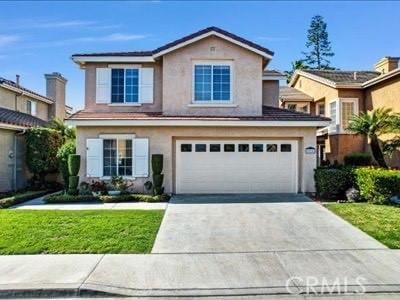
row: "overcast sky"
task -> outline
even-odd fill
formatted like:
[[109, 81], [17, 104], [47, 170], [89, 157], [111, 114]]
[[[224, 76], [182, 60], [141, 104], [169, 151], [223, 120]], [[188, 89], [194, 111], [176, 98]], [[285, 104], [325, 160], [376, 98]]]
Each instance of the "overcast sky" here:
[[45, 91], [44, 73], [56, 71], [61, 73], [68, 79], [67, 94], [67, 102], [76, 109], [83, 107], [84, 86], [83, 73], [69, 58], [73, 53], [111, 51], [149, 50], [208, 26], [217, 26], [258, 43], [275, 52], [275, 56], [268, 67], [284, 71], [290, 68], [290, 62], [301, 57], [305, 47], [307, 29], [313, 15], [319, 14], [323, 16], [328, 24], [329, 37], [336, 55], [332, 60], [333, 66], [343, 69], [360, 70], [368, 70], [381, 56], [400, 56], [400, 3], [363, 1], [349, 2], [221, 2], [169, 2], [159, 1], [137, 2], [97, 2], [93, 1], [81, 2], [36, 2], [0, 2], [0, 76], [13, 80], [16, 74], [21, 74], [21, 83], [26, 87], [42, 93]]

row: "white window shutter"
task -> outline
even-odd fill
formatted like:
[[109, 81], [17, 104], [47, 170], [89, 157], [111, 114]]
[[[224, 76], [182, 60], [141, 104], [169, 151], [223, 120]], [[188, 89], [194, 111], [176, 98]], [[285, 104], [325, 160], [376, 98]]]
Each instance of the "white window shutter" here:
[[96, 103], [110, 103], [111, 101], [111, 68], [96, 68]]
[[86, 176], [89, 177], [101, 177], [103, 174], [102, 169], [103, 171], [103, 140], [101, 139], [87, 139], [86, 142]]
[[153, 103], [153, 99], [154, 79], [154, 68], [140, 68], [140, 93], [139, 91], [140, 98], [139, 102], [142, 103]]
[[137, 138], [133, 140], [134, 142], [134, 163], [135, 177], [148, 177], [149, 175], [149, 142], [147, 138]]

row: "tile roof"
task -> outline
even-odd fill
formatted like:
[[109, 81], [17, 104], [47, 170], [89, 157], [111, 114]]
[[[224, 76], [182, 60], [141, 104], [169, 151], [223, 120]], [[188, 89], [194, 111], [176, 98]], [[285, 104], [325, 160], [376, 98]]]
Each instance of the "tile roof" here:
[[361, 84], [367, 81], [379, 76], [380, 74], [379, 72], [369, 71], [352, 71], [330, 70], [304, 70], [303, 68], [302, 72], [311, 74], [331, 81], [338, 84]]
[[95, 53], [73, 54], [72, 57], [77, 56], [150, 56], [158, 53], [180, 44], [207, 33], [213, 31], [219, 33], [228, 37], [265, 53], [269, 55], [274, 55], [274, 52], [262, 46], [229, 32], [217, 27], [209, 27], [206, 28], [166, 44], [153, 50], [145, 51], [120, 52]]
[[70, 116], [69, 119], [78, 120], [94, 120], [99, 119], [104, 120], [108, 119], [127, 120], [205, 120], [203, 121], [212, 120], [220, 120], [255, 121], [328, 121], [331, 119], [327, 118], [321, 117], [308, 114], [280, 108], [268, 106], [263, 106], [263, 116], [186, 116], [169, 116], [164, 115], [160, 112], [139, 113], [137, 112], [98, 112], [81, 110]]
[[293, 100], [293, 101], [297, 100], [304, 101], [313, 101], [313, 97], [312, 97], [301, 91], [295, 88], [286, 86], [282, 86], [279, 90], [280, 99], [284, 101], [289, 101]]
[[25, 127], [35, 127], [44, 126], [48, 123], [47, 122], [34, 116], [24, 113], [0, 107], [0, 123]]
[[276, 70], [264, 70], [263, 72], [263, 76], [285, 76], [284, 74]]
[[22, 90], [42, 98], [48, 99], [50, 101], [54, 102], [54, 100], [31, 90], [24, 87], [11, 80], [0, 77], [0, 84], [5, 84], [12, 87]]

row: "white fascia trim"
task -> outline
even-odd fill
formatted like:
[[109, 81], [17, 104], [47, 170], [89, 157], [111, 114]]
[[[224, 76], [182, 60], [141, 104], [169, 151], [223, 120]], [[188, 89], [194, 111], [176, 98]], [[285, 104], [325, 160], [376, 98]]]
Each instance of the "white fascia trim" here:
[[48, 104], [54, 104], [54, 101], [48, 99], [37, 95], [21, 89], [2, 83], [4, 84], [0, 84], [0, 86], [7, 89], [18, 93], [22, 96], [23, 95], [27, 96], [30, 98], [44, 102]]
[[156, 58], [162, 56], [170, 52], [178, 49], [185, 46], [207, 37], [213, 35], [217, 36], [230, 42], [240, 46], [258, 54], [268, 59], [272, 59], [272, 56], [266, 53], [255, 48], [224, 35], [215, 31], [211, 31], [206, 33], [186, 41], [169, 48], [157, 53], [152, 57]]
[[107, 63], [114, 62], [155, 62], [155, 59], [151, 56], [76, 56], [72, 57], [72, 59], [75, 63], [80, 64], [88, 62], [109, 62]]
[[165, 126], [182, 127], [186, 126], [205, 127], [324, 127], [329, 125], [329, 121], [246, 121], [224, 120], [124, 120], [102, 119], [67, 119], [66, 124], [74, 126], [146, 126]]
[[385, 74], [383, 74], [379, 76], [368, 81], [364, 82], [362, 86], [365, 88], [373, 85], [383, 81], [391, 78], [399, 74], [400, 74], [400, 68], [399, 68]]
[[29, 129], [26, 127], [16, 125], [1, 123], [0, 124], [0, 129], [14, 130], [18, 131], [19, 130]]

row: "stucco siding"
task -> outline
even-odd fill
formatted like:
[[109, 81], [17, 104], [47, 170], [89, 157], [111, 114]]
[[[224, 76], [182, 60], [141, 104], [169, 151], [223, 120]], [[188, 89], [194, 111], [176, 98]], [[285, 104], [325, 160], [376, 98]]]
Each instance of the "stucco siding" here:
[[[85, 110], [92, 111], [98, 111], [105, 112], [103, 111], [116, 112], [162, 112], [162, 65], [160, 61], [156, 63], [145, 63], [133, 64], [141, 67], [154, 67], [154, 88], [153, 92], [154, 98], [154, 102], [151, 104], [143, 104], [137, 107], [135, 106], [111, 106], [107, 104], [96, 104], [96, 68], [108, 67], [109, 63], [89, 63], [85, 68]], [[113, 66], [119, 64], [113, 63]]]
[[271, 106], [275, 107], [279, 107], [279, 81], [268, 81], [264, 80], [262, 84], [262, 91], [263, 105]]
[[[304, 154], [305, 147], [316, 147], [316, 143], [315, 128], [241, 128], [218, 128], [186, 127], [162, 127], [158, 128], [150, 127], [77, 127], [77, 154], [81, 155], [81, 164], [80, 175], [82, 180], [90, 180], [85, 177], [86, 169], [86, 139], [91, 138], [98, 138], [99, 134], [135, 134], [138, 138], [142, 137], [149, 138], [150, 150], [150, 154], [164, 154], [164, 170], [165, 178], [164, 183], [166, 192], [174, 192], [174, 175], [175, 177], [174, 157], [175, 141], [178, 139], [251, 139], [263, 139], [267, 138], [284, 139], [297, 139], [299, 143], [299, 184], [301, 191], [312, 192], [314, 191], [313, 173], [316, 166], [316, 155]], [[143, 188], [143, 183], [152, 178], [138, 178], [135, 182], [135, 186], [140, 192]]]
[[14, 92], [1, 87], [0, 88], [0, 106], [12, 110], [21, 111], [19, 112], [27, 113], [27, 101], [30, 100], [37, 102], [37, 113], [36, 117], [46, 121], [50, 120], [49, 119], [49, 104], [39, 101], [35, 100], [25, 96], [21, 96]]
[[[167, 54], [163, 58], [163, 112], [167, 115], [239, 115], [256, 116], [262, 114], [262, 57], [239, 46], [233, 44], [217, 37], [209, 37]], [[232, 63], [232, 92], [233, 104], [238, 105], [235, 107], [226, 108], [216, 107], [189, 107], [192, 102], [193, 94], [192, 90], [193, 84], [193, 65], [195, 60], [225, 60]]]

